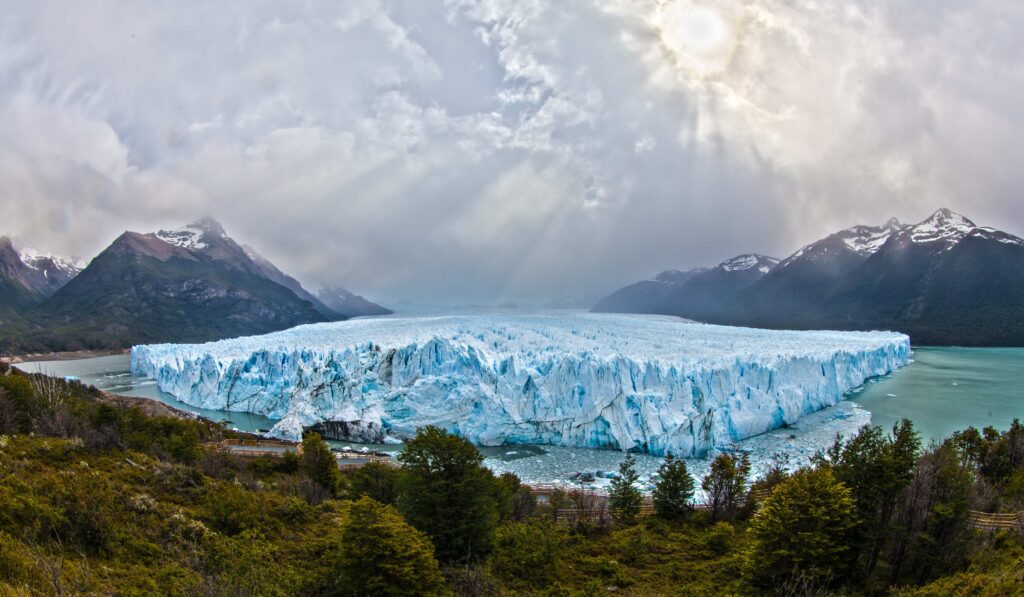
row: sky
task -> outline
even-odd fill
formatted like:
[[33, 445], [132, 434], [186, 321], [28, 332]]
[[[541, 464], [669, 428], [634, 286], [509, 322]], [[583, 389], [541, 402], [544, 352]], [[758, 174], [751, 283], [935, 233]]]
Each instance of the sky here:
[[762, 0], [406, 0], [165, 2], [0, 0], [0, 230], [23, 245], [89, 259], [124, 230], [150, 232], [209, 216], [310, 288], [336, 284], [375, 299], [468, 302], [593, 298], [664, 269], [711, 265], [745, 251], [785, 257], [804, 244], [850, 225], [922, 220], [939, 207], [949, 207], [982, 224], [1024, 235], [1021, 158], [1024, 148], [1024, 6], [1019, 0], [786, 1]]

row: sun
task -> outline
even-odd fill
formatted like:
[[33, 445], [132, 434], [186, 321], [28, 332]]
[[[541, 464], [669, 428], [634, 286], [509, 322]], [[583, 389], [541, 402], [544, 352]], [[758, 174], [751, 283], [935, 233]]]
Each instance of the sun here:
[[726, 68], [736, 42], [736, 8], [732, 2], [721, 2], [716, 4], [696, 2], [689, 0], [669, 0], [659, 4], [653, 20], [662, 44], [675, 63], [680, 67], [702, 77], [712, 75]]

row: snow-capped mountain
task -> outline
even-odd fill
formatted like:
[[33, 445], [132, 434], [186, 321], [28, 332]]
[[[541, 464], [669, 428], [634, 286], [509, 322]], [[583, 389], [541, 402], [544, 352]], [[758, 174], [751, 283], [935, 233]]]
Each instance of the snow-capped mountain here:
[[895, 217], [881, 226], [860, 225], [842, 230], [801, 248], [788, 258], [781, 262], [780, 266], [784, 268], [802, 261], [811, 261], [834, 260], [845, 254], [851, 254], [865, 258], [873, 254], [887, 241], [890, 236], [903, 230], [908, 227], [901, 224]]
[[775, 258], [756, 254], [744, 254], [727, 260], [716, 267], [726, 272], [741, 272], [755, 269], [760, 274], [767, 274], [779, 264], [779, 260]]
[[40, 272], [54, 291], [58, 289], [76, 276], [86, 267], [86, 263], [77, 259], [45, 253], [29, 248], [22, 248], [19, 254], [22, 261], [31, 269]]
[[[300, 324], [342, 319], [268, 261], [235, 242], [215, 220], [203, 219], [178, 229], [148, 233], [124, 232], [73, 279], [33, 310], [32, 333], [5, 342], [5, 350], [55, 350], [126, 347], [139, 342], [166, 341], [206, 341], [245, 334], [264, 333]], [[41, 267], [44, 261], [31, 262]]]
[[[715, 300], [701, 304], [686, 292], [672, 291], [655, 306], [636, 303], [641, 308], [629, 309], [605, 299], [594, 308], [603, 311], [667, 313], [713, 323], [799, 329], [893, 329], [909, 333], [916, 343], [983, 345], [1024, 345], [1024, 240], [1002, 231], [976, 225], [971, 219], [942, 208], [920, 223], [908, 225], [892, 219], [880, 226], [855, 226], [835, 233], [803, 247], [748, 285], [718, 286], [709, 291]], [[696, 290], [713, 288], [703, 277], [688, 281], [684, 286]], [[611, 296], [622, 295], [630, 286]], [[740, 256], [736, 265], [747, 262]]]
[[9, 237], [0, 237], [0, 278], [10, 283], [18, 285], [26, 291], [41, 298], [46, 298], [73, 278], [84, 268], [84, 264], [71, 258], [47, 254], [28, 248], [17, 249]]

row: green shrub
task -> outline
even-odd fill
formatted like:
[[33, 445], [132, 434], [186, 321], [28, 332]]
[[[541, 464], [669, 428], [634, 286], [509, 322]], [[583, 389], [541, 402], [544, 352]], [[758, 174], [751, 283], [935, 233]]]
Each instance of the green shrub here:
[[366, 595], [395, 596], [440, 594], [442, 587], [442, 577], [430, 542], [424, 534], [409, 526], [394, 508], [380, 504], [366, 496], [349, 505], [343, 519], [335, 549], [328, 554], [329, 575], [324, 584], [323, 593], [329, 595]]
[[382, 504], [393, 505], [397, 503], [398, 485], [400, 473], [399, 468], [376, 462], [371, 462], [349, 474], [348, 494], [351, 499], [357, 500], [363, 497], [368, 497]]
[[537, 517], [523, 522], [506, 524], [496, 530], [494, 549], [490, 558], [491, 569], [496, 576], [513, 585], [524, 585], [535, 588], [541, 588], [551, 585], [557, 578], [560, 564], [568, 538], [564, 530], [550, 519]]
[[331, 496], [337, 495], [342, 483], [341, 473], [338, 467], [337, 460], [330, 448], [321, 438], [319, 434], [311, 432], [306, 434], [302, 442], [302, 452], [300, 464], [300, 468], [305, 475], [322, 488]]
[[750, 530], [753, 541], [747, 555], [747, 575], [755, 587], [780, 589], [795, 580], [816, 586], [842, 577], [850, 564], [852, 530], [857, 523], [855, 505], [849, 489], [836, 480], [829, 468], [799, 470], [777, 486], [751, 521]]

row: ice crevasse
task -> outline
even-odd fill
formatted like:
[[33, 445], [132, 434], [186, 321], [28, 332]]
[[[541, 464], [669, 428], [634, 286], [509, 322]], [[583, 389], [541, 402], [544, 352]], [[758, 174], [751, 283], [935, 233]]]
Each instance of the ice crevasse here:
[[481, 445], [536, 444], [641, 450], [658, 456], [669, 452], [682, 457], [703, 457], [711, 450], [798, 421], [802, 416], [839, 402], [847, 391], [905, 364], [912, 353], [908, 336], [891, 332], [778, 331], [697, 324], [668, 316], [581, 314], [479, 315], [372, 319], [302, 326], [272, 334], [190, 345], [160, 344], [133, 347], [131, 357], [132, 374], [155, 379], [160, 389], [195, 407], [257, 413], [278, 420], [271, 434], [296, 439], [305, 428], [318, 426], [338, 438], [375, 442], [403, 440], [425, 425], [438, 425]]

